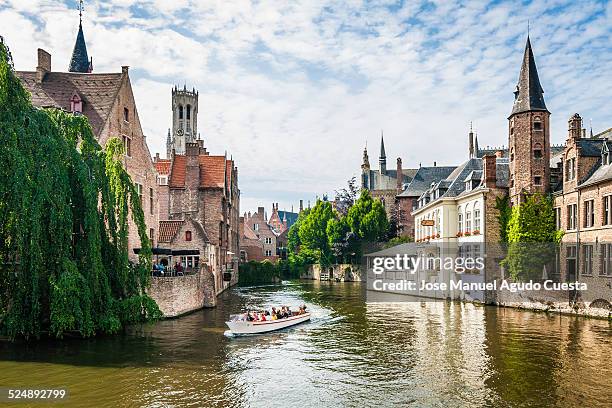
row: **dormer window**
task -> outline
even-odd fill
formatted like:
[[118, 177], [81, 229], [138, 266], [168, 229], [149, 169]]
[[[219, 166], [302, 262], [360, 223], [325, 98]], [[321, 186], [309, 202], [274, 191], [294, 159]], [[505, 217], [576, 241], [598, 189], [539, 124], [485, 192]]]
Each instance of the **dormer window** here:
[[471, 191], [472, 189], [472, 183], [471, 181], [467, 181], [465, 184], [465, 190], [467, 191]]
[[81, 114], [83, 111], [83, 107], [82, 100], [79, 95], [75, 92], [70, 99], [70, 108], [72, 113], [77, 114]]

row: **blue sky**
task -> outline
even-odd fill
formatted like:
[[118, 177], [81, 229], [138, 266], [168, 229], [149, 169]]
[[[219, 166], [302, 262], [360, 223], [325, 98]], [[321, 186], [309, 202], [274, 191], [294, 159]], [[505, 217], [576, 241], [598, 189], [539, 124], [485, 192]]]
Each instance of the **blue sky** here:
[[[200, 90], [199, 128], [210, 151], [221, 154], [227, 150], [238, 162], [243, 211], [277, 202], [286, 209], [343, 186], [348, 178], [359, 175], [362, 152], [367, 140], [372, 165], [377, 162], [381, 128], [384, 132], [389, 167], [394, 167], [397, 156], [402, 157], [405, 168], [431, 164], [452, 165], [466, 160], [468, 123], [472, 120], [481, 146], [507, 144], [507, 123], [526, 39], [528, 19], [534, 52], [551, 117], [553, 143], [563, 143], [567, 134], [567, 119], [576, 111], [583, 116], [587, 129], [591, 118], [595, 132], [612, 127], [612, 1], [479, 1], [459, 2], [437, 1], [269, 1], [111, 0], [85, 3], [84, 32], [95, 72], [119, 72], [121, 65], [129, 65], [141, 120], [151, 151], [165, 153], [165, 136], [170, 123], [170, 91], [174, 83]], [[52, 53], [54, 70], [66, 70], [78, 26], [77, 1], [0, 0], [0, 31], [11, 48], [17, 70], [33, 70], [36, 65], [36, 48], [41, 47]]]

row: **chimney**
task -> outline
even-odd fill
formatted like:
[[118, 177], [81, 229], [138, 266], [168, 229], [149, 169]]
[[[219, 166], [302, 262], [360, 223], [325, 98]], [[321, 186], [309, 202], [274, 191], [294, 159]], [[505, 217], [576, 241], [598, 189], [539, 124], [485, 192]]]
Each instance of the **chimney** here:
[[51, 72], [51, 55], [43, 49], [39, 48], [38, 51], [38, 64], [36, 70], [36, 83], [42, 83], [47, 72]]
[[122, 73], [124, 74], [128, 74], [129, 68], [129, 66], [122, 66]]
[[434, 167], [438, 166], [437, 165], [436, 161], [434, 161], [433, 164]]
[[497, 156], [488, 154], [483, 156], [482, 161], [483, 159], [483, 174], [484, 186], [487, 188], [496, 188], [496, 166]]
[[158, 162], [160, 159], [160, 154], [158, 153], [156, 153], [155, 157], [154, 162]]
[[402, 160], [399, 156], [397, 159], [397, 172], [396, 177], [397, 183], [397, 187], [398, 193], [402, 191], [403, 178], [402, 167]]
[[502, 158], [503, 156], [503, 151], [501, 150], [497, 150], [495, 153], [496, 158]]
[[264, 211], [265, 211], [264, 207], [258, 207], [257, 214], [263, 217], [264, 217]]
[[300, 199], [299, 210], [300, 214], [303, 210], [303, 199]]
[[188, 156], [198, 156], [200, 152], [199, 146], [197, 142], [187, 142], [186, 144], [185, 155]]

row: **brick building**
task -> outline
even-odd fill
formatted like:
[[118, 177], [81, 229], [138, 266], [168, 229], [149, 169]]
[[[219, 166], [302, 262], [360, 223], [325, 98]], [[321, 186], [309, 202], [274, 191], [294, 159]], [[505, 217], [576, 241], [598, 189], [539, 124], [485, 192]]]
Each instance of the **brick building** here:
[[[156, 183], [157, 174], [140, 122], [127, 66], [122, 67], [121, 72], [94, 74], [92, 60], [88, 57], [82, 24], [80, 24], [71, 60], [67, 72], [52, 71], [51, 55], [43, 49], [38, 49], [38, 63], [35, 71], [16, 71], [17, 75], [26, 89], [30, 92], [33, 105], [43, 108], [52, 107], [79, 115], [87, 116], [97, 140], [103, 147], [111, 137], [121, 138], [125, 148], [123, 163], [140, 194], [147, 227], [154, 246], [158, 222], [158, 201]], [[128, 245], [130, 257], [136, 258], [133, 249], [141, 247], [137, 230], [130, 216]]]

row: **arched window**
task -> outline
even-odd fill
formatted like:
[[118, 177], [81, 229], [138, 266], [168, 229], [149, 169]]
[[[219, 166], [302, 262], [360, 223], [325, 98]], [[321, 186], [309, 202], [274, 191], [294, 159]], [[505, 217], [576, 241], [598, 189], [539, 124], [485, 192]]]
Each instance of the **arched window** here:
[[460, 206], [457, 208], [458, 216], [457, 215], [458, 224], [457, 229], [458, 233], [461, 233], [463, 230], [463, 216], [462, 209]]
[[473, 229], [474, 233], [480, 233], [481, 227], [481, 212], [479, 203], [475, 203], [473, 212], [474, 216], [473, 221]]
[[542, 146], [540, 143], [536, 143], [534, 146], [533, 152], [534, 158], [541, 158], [543, 157]]
[[74, 113], [82, 113], [82, 101], [79, 95], [75, 92], [72, 96], [70, 100], [71, 112]]
[[533, 126], [534, 130], [542, 130], [542, 124], [541, 120], [539, 116], [536, 116], [534, 119], [534, 121]]
[[510, 149], [510, 160], [511, 162], [514, 161], [514, 149], [512, 146]]
[[181, 105], [179, 105], [179, 119], [183, 119], [183, 106]]
[[191, 105], [187, 105], [186, 108], [187, 108], [186, 111], [186, 119], [189, 120], [190, 120], [191, 116]]

